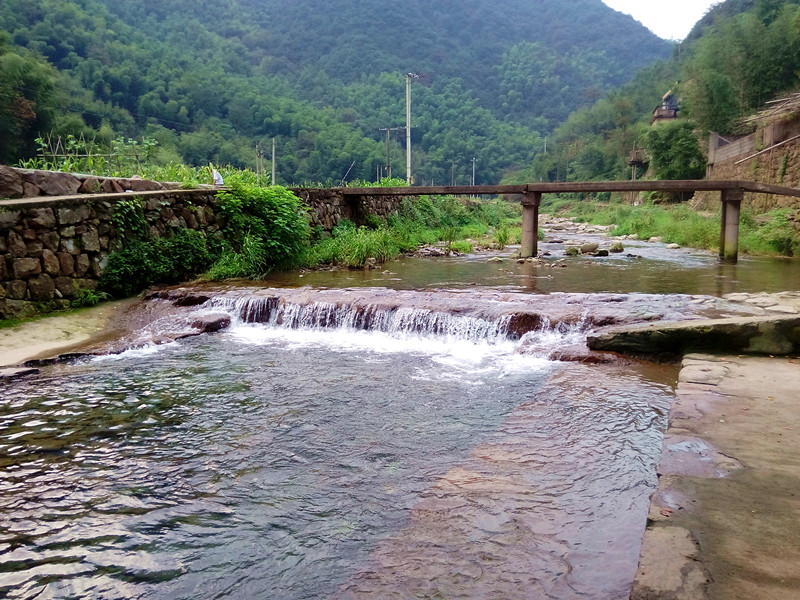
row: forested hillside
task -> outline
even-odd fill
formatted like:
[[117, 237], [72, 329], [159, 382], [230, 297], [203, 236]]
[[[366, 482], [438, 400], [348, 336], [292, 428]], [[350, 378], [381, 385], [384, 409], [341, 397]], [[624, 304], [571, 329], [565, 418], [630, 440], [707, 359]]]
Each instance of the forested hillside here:
[[[631, 82], [612, 92], [589, 108], [579, 109], [554, 131], [550, 154], [536, 158], [530, 168], [516, 173], [509, 180], [556, 180], [623, 179], [632, 176], [628, 161], [634, 147], [647, 150], [657, 177], [682, 178], [699, 177], [704, 174], [704, 159], [700, 147], [709, 130], [724, 134], [750, 133], [742, 119], [762, 108], [766, 102], [800, 87], [800, 2], [796, 0], [729, 0], [712, 8], [670, 60], [657, 63], [640, 71]], [[670, 89], [681, 100], [680, 119], [674, 123], [651, 129], [650, 118], [659, 100]]]
[[[348, 0], [280, 2], [276, 0], [4, 0], [0, 5], [0, 28], [7, 33], [0, 46], [0, 160], [9, 162], [35, 154], [35, 137], [47, 133], [82, 135], [108, 145], [119, 136], [157, 140], [156, 160], [255, 166], [257, 144], [266, 149], [277, 137], [279, 181], [288, 182], [339, 182], [343, 177], [373, 179], [386, 161], [385, 128], [405, 125], [405, 72], [421, 74], [414, 84], [414, 169], [419, 183], [467, 182], [477, 157], [477, 182], [494, 182], [527, 165], [544, 146], [544, 138], [575, 109], [590, 106], [608, 90], [630, 79], [637, 68], [669, 55], [672, 47], [629, 17], [616, 13], [597, 0], [516, 0], [408, 1]], [[403, 132], [397, 131], [390, 141], [395, 175], [404, 173]]]

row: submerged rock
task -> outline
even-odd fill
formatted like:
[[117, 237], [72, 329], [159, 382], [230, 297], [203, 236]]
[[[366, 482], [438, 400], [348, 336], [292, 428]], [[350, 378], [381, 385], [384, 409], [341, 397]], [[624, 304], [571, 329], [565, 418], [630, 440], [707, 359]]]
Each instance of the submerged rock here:
[[191, 323], [192, 328], [199, 330], [199, 333], [210, 333], [219, 331], [230, 326], [231, 322], [231, 317], [227, 314], [213, 314], [211, 315], [206, 315], [198, 318]]
[[5, 379], [14, 379], [30, 375], [37, 374], [40, 372], [38, 368], [4, 368], [0, 370], [0, 380]]
[[621, 241], [616, 241], [611, 244], [609, 248], [609, 252], [614, 253], [619, 253], [624, 252], [624, 246]]

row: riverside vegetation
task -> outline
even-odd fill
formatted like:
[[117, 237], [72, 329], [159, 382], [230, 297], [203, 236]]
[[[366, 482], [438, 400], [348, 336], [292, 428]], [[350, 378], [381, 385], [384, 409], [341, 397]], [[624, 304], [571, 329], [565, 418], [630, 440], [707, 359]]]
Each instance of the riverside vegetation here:
[[[719, 244], [720, 210], [713, 213], [699, 213], [686, 204], [654, 204], [651, 200], [637, 207], [620, 201], [596, 202], [585, 202], [568, 199], [546, 200], [543, 206], [546, 210], [559, 213], [576, 221], [600, 225], [616, 225], [613, 235], [638, 235], [642, 240], [660, 236], [666, 242], [702, 249], [717, 249]], [[784, 209], [777, 209], [759, 216], [748, 210], [741, 211], [739, 249], [746, 254], [781, 256], [800, 256], [800, 239], [789, 219], [791, 211]]]
[[[280, 186], [263, 187], [254, 182], [252, 173], [230, 172], [229, 189], [217, 195], [224, 222], [220, 236], [207, 236], [195, 230], [181, 230], [174, 237], [150, 239], [144, 216], [143, 203], [135, 199], [118, 202], [112, 221], [128, 238], [127, 248], [111, 254], [100, 282], [100, 292], [115, 297], [131, 296], [152, 285], [172, 283], [198, 277], [208, 280], [235, 278], [261, 279], [273, 270], [300, 267], [340, 266], [350, 268], [364, 268], [370, 261], [377, 264], [427, 245], [445, 242], [445, 252], [471, 252], [474, 244], [503, 248], [512, 238], [518, 241], [521, 234], [521, 207], [501, 200], [479, 201], [450, 197], [426, 197], [404, 202], [399, 213], [384, 220], [373, 216], [363, 227], [348, 221], [341, 221], [330, 234], [308, 225], [307, 208], [294, 194]], [[403, 183], [383, 180], [382, 185]], [[92, 299], [81, 297], [83, 304]]]

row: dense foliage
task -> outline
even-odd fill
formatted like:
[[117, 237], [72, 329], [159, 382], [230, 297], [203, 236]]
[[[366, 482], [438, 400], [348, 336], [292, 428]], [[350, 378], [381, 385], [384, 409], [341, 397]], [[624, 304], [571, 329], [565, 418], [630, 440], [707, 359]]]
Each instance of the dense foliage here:
[[[578, 110], [553, 132], [548, 156], [537, 156], [529, 168], [510, 177], [507, 181], [621, 179], [631, 178], [629, 160], [634, 149], [645, 149], [653, 162], [653, 175], [660, 178], [702, 177], [700, 150], [689, 138], [691, 130], [696, 139], [711, 130], [724, 134], [749, 132], [741, 126], [742, 118], [757, 111], [766, 101], [800, 86], [800, 2], [796, 0], [729, 0], [714, 7], [672, 58], [641, 70], [631, 82], [610, 93], [590, 107]], [[685, 125], [649, 135], [651, 116], [660, 99], [670, 89], [681, 101], [680, 116]], [[681, 155], [674, 161], [669, 160], [669, 154]]]
[[115, 297], [130, 297], [156, 283], [172, 283], [185, 280], [207, 269], [212, 261], [205, 236], [201, 232], [184, 229], [171, 238], [161, 238], [130, 241], [123, 250], [111, 254], [100, 281], [100, 289]]
[[513, 230], [516, 242], [521, 235], [521, 205], [499, 200], [478, 202], [450, 196], [440, 197], [423, 197], [417, 200], [404, 202], [399, 213], [385, 220], [373, 219], [371, 225], [358, 227], [349, 221], [341, 222], [334, 230], [332, 236], [319, 240], [306, 250], [303, 261], [307, 266], [338, 265], [353, 268], [362, 268], [371, 258], [380, 264], [403, 253], [416, 251], [420, 246], [446, 242], [446, 251], [471, 252], [476, 244], [503, 248], [509, 241]]
[[[402, 126], [405, 121], [404, 73], [412, 71], [424, 74], [413, 86], [415, 169], [418, 183], [468, 183], [475, 157], [477, 183], [496, 183], [505, 174], [524, 166], [543, 146], [543, 137], [577, 107], [590, 105], [606, 90], [629, 79], [635, 69], [668, 54], [671, 48], [629, 17], [614, 12], [598, 0], [557, 1], [483, 0], [390, 3], [366, 1], [190, 0], [145, 3], [138, 0], [4, 0], [0, 5], [0, 28], [11, 36], [6, 51], [36, 81], [21, 80], [18, 68], [11, 74], [0, 71], [0, 89], [12, 88], [39, 107], [36, 121], [16, 103], [14, 120], [16, 146], [3, 145], [5, 161], [33, 157], [35, 136], [49, 132], [94, 138], [105, 153], [113, 153], [117, 138], [156, 141], [155, 163], [218, 164], [268, 169], [272, 138], [277, 139], [278, 181], [298, 183], [339, 183], [344, 178], [374, 179], [386, 162], [385, 128]], [[394, 131], [389, 151], [396, 175], [404, 171], [404, 132]]]
[[701, 179], [705, 175], [706, 167], [706, 161], [693, 130], [691, 122], [679, 121], [665, 124], [651, 130], [647, 136], [647, 145], [650, 151], [652, 172], [656, 178], [668, 180], [693, 179]]
[[309, 236], [309, 228], [306, 216], [308, 209], [299, 198], [284, 188], [276, 186], [267, 188], [235, 181], [229, 191], [221, 192], [218, 196], [221, 211], [224, 216], [225, 245], [222, 254], [212, 268], [209, 275], [213, 279], [237, 277], [261, 278], [275, 267], [288, 266], [297, 261]]
[[756, 0], [754, 8], [749, 11], [719, 22], [694, 43], [683, 67], [684, 76], [686, 80], [687, 108], [701, 130], [732, 133], [740, 116], [759, 110], [764, 103], [782, 92], [794, 89], [800, 82], [800, 4], [795, 0]]
[[34, 140], [40, 131], [47, 131], [52, 127], [56, 108], [54, 87], [55, 71], [45, 61], [31, 53], [23, 50], [15, 51], [9, 46], [5, 35], [0, 30], [0, 141], [0, 163], [7, 163], [32, 152], [35, 147]]

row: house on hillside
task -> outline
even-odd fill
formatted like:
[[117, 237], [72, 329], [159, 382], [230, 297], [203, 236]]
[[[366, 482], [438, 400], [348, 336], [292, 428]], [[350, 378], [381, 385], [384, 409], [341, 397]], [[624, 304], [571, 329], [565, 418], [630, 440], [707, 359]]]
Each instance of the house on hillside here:
[[650, 122], [651, 125], [658, 125], [664, 122], [674, 120], [678, 118], [679, 106], [678, 97], [674, 94], [673, 90], [669, 90], [664, 96], [661, 104], [654, 109]]

